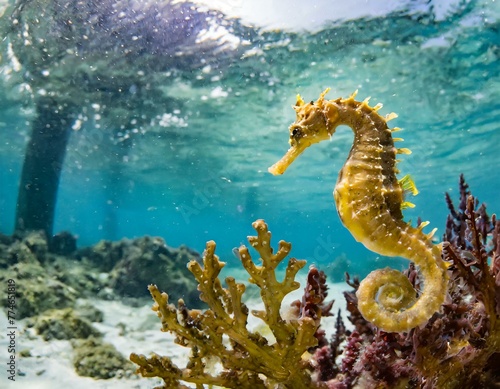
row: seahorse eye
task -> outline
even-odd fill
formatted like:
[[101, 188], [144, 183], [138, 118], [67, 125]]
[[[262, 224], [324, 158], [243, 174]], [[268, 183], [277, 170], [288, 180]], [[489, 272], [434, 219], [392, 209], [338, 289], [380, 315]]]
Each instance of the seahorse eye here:
[[291, 135], [292, 137], [296, 137], [300, 135], [301, 132], [299, 128], [295, 127], [296, 128], [293, 128]]

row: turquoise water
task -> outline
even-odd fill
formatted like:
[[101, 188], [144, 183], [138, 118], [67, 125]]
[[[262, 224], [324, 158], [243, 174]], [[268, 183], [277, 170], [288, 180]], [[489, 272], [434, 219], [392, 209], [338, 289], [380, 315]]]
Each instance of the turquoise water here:
[[[45, 88], [44, 77], [27, 77], [25, 69], [13, 59], [8, 39], [3, 42], [0, 102], [0, 233], [13, 233], [17, 192], [36, 96], [52, 87], [63, 90], [83, 107], [79, 119], [75, 121], [61, 177], [54, 231], [68, 230], [79, 236], [79, 247], [103, 240], [156, 234], [174, 246], [184, 243], [202, 252], [206, 240], [216, 240], [220, 257], [232, 263], [238, 262], [231, 250], [252, 233], [251, 222], [259, 218], [266, 219], [275, 238], [293, 242], [293, 255], [325, 266], [343, 255], [354, 263], [370, 265], [377, 257], [354, 240], [338, 219], [331, 194], [338, 172], [348, 154], [352, 138], [350, 129], [340, 129], [332, 140], [306, 151], [282, 177], [272, 177], [266, 170], [287, 150], [288, 127], [294, 119], [293, 106], [297, 92], [307, 101], [315, 99], [324, 88], [331, 87], [329, 97], [347, 96], [357, 89], [360, 100], [371, 95], [370, 104], [384, 103], [383, 114], [395, 112], [400, 116], [392, 122], [405, 130], [397, 134], [414, 153], [402, 157], [400, 171], [413, 177], [421, 193], [411, 200], [417, 207], [404, 212], [408, 220], [427, 219], [442, 235], [447, 211], [443, 193], [449, 191], [456, 199], [459, 174], [463, 172], [474, 194], [487, 204], [490, 213], [500, 210], [500, 141], [499, 4], [494, 1], [456, 2], [444, 9], [439, 2], [410, 2], [408, 7], [380, 15], [330, 21], [313, 30], [269, 30], [242, 20], [229, 19], [224, 30], [205, 38], [224, 46], [233, 45], [223, 55], [216, 51], [198, 54], [208, 61], [198, 67], [184, 61], [181, 52], [171, 63], [155, 68], [164, 60], [153, 52], [141, 56], [141, 61], [107, 67], [103, 73], [122, 80], [123, 86], [111, 99], [81, 85], [80, 73], [69, 71], [53, 82], [54, 69], [41, 65], [38, 73], [51, 72]], [[137, 98], [137, 90], [147, 90], [145, 80], [149, 78], [155, 92]]]

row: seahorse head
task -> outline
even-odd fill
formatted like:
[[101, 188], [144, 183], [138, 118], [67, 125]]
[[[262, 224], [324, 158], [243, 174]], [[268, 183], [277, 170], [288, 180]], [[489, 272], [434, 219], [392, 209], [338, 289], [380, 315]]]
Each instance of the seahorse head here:
[[289, 127], [290, 135], [289, 141], [290, 147], [284, 156], [276, 163], [267, 170], [274, 175], [283, 174], [290, 164], [307, 148], [311, 145], [330, 138], [334, 131], [334, 127], [329, 123], [332, 123], [332, 113], [330, 109], [327, 115], [324, 97], [329, 90], [327, 88], [320, 96], [316, 102], [305, 103], [299, 94], [297, 97], [297, 101], [293, 108], [296, 112], [296, 121]]

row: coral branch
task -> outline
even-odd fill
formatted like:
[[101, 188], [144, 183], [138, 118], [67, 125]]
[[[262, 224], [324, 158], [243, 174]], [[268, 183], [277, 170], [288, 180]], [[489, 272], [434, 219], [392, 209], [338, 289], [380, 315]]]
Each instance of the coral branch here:
[[[274, 254], [270, 243], [271, 235], [264, 221], [258, 220], [252, 224], [258, 234], [248, 238], [249, 243], [259, 254], [262, 265], [255, 265], [246, 246], [239, 247], [239, 256], [250, 277], [250, 282], [256, 284], [261, 290], [261, 296], [265, 309], [251, 313], [263, 320], [269, 327], [275, 338], [273, 345], [258, 332], [250, 332], [247, 328], [248, 309], [242, 301], [246, 286], [236, 282], [233, 277], [226, 278], [227, 289], [223, 287], [218, 276], [224, 265], [215, 254], [215, 242], [207, 242], [203, 258], [203, 266], [192, 260], [187, 266], [199, 283], [200, 298], [210, 307], [205, 311], [189, 310], [180, 299], [177, 307], [168, 303], [168, 294], [160, 292], [156, 286], [150, 284], [149, 289], [155, 302], [153, 309], [161, 319], [162, 330], [175, 333], [177, 344], [191, 348], [192, 352], [186, 368], [176, 367], [169, 358], [156, 355], [150, 357], [134, 354], [129, 358], [139, 366], [138, 372], [147, 377], [161, 377], [164, 381], [164, 388], [183, 388], [182, 382], [195, 383], [198, 389], [210, 384], [231, 388], [274, 388], [277, 384], [292, 388], [307, 388], [311, 386], [311, 366], [303, 356], [307, 354], [307, 350], [318, 343], [314, 336], [319, 326], [321, 313], [314, 319], [305, 315], [287, 321], [282, 318], [280, 311], [283, 299], [287, 294], [299, 287], [299, 283], [295, 281], [295, 275], [306, 263], [293, 258], [289, 260], [283, 281], [277, 281], [275, 270], [290, 252], [291, 244], [280, 240], [278, 252]], [[209, 369], [215, 359], [221, 367], [219, 373]], [[228, 336], [228, 343], [223, 335]]]

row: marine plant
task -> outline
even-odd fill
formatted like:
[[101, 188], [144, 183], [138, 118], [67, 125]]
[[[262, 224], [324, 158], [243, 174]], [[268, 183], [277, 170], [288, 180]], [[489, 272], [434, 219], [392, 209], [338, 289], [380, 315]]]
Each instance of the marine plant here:
[[446, 267], [441, 258], [441, 249], [431, 241], [433, 233], [425, 234], [422, 230], [429, 222], [420, 223], [416, 228], [403, 220], [402, 208], [414, 206], [403, 198], [407, 193], [418, 194], [417, 189], [409, 176], [397, 179], [396, 155], [411, 153], [407, 148], [395, 148], [394, 142], [403, 140], [392, 136], [399, 128], [389, 128], [387, 122], [398, 116], [393, 113], [383, 117], [377, 112], [383, 104], [370, 107], [367, 99], [361, 102], [355, 100], [356, 92], [347, 99], [325, 100], [328, 89], [314, 102], [306, 103], [299, 95], [295, 106], [296, 120], [290, 127], [290, 147], [281, 160], [268, 169], [273, 174], [283, 174], [289, 165], [307, 148], [313, 144], [330, 139], [339, 125], [348, 125], [354, 132], [354, 142], [348, 157], [341, 171], [333, 194], [340, 219], [356, 240], [362, 243], [369, 249], [381, 255], [403, 257], [415, 263], [420, 269], [424, 284], [423, 291], [418, 299], [411, 283], [398, 271], [387, 268], [371, 272], [361, 283], [357, 291], [359, 310], [365, 318], [380, 328], [392, 332], [407, 331], [428, 321], [432, 314], [438, 311], [445, 298], [447, 283]]
[[258, 235], [248, 237], [249, 244], [260, 256], [261, 265], [254, 264], [247, 246], [241, 246], [238, 250], [241, 263], [250, 276], [249, 282], [258, 286], [265, 310], [252, 310], [251, 314], [262, 320], [273, 335], [269, 340], [257, 331], [250, 331], [247, 326], [249, 308], [241, 301], [246, 288], [244, 284], [237, 283], [232, 276], [225, 279], [227, 287], [223, 287], [218, 275], [224, 265], [215, 254], [216, 243], [212, 241], [207, 242], [202, 265], [195, 261], [189, 262], [188, 267], [198, 282], [200, 297], [208, 306], [207, 310], [188, 309], [181, 298], [176, 307], [169, 303], [168, 293], [161, 293], [155, 285], [150, 285], [149, 289], [155, 302], [153, 309], [161, 319], [163, 331], [173, 332], [179, 345], [191, 348], [192, 352], [187, 365], [183, 368], [177, 367], [169, 357], [154, 354], [150, 357], [133, 353], [129, 358], [139, 366], [138, 370], [144, 377], [160, 377], [165, 381], [164, 388], [183, 388], [182, 381], [196, 384], [196, 388], [204, 388], [203, 384], [234, 388], [272, 388], [277, 387], [304, 388], [310, 387], [312, 367], [309, 360], [303, 358], [307, 351], [319, 343], [316, 337], [322, 313], [327, 314], [330, 307], [321, 305], [325, 295], [324, 284], [318, 277], [311, 277], [318, 280], [313, 286], [309, 282], [304, 301], [299, 304], [299, 315], [286, 321], [280, 312], [284, 296], [300, 287], [295, 279], [296, 273], [305, 266], [306, 261], [289, 258], [283, 281], [277, 280], [276, 267], [288, 256], [292, 245], [284, 241], [279, 242], [278, 251], [274, 254], [271, 244], [271, 234], [263, 220], [258, 220], [252, 224]]
[[[345, 326], [339, 311], [334, 328], [319, 328], [323, 317], [331, 315], [332, 302], [326, 303], [327, 288], [325, 274], [312, 266], [309, 271], [302, 301], [294, 301], [295, 314], [285, 319], [280, 310], [285, 294], [300, 287], [294, 279], [297, 271], [306, 264], [293, 258], [289, 260], [284, 280], [279, 283], [274, 270], [290, 251], [290, 244], [282, 241], [275, 255], [270, 246], [270, 234], [265, 223], [260, 220], [254, 223], [258, 236], [249, 238], [250, 245], [260, 254], [262, 265], [255, 265], [246, 247], [240, 247], [238, 251], [243, 265], [250, 275], [250, 282], [259, 286], [265, 310], [251, 312], [269, 326], [274, 337], [269, 338], [247, 328], [248, 309], [243, 301], [245, 286], [228, 277], [224, 288], [218, 276], [223, 265], [215, 254], [215, 242], [208, 242], [202, 265], [192, 260], [189, 267], [199, 284], [200, 296], [210, 307], [205, 311], [188, 309], [181, 299], [176, 306], [169, 304], [167, 293], [161, 293], [155, 285], [148, 286], [155, 301], [153, 308], [162, 320], [162, 330], [175, 333], [178, 345], [191, 348], [190, 362], [183, 368], [177, 367], [169, 357], [154, 354], [149, 357], [133, 353], [129, 358], [139, 366], [138, 370], [144, 377], [161, 377], [164, 381], [162, 388], [186, 388], [183, 382], [194, 383], [197, 388], [214, 385], [230, 388], [319, 388], [323, 389], [378, 388], [427, 388], [450, 389], [471, 387], [490, 388], [500, 384], [500, 254], [500, 222], [495, 215], [489, 217], [484, 204], [479, 205], [461, 176], [459, 206], [455, 207], [450, 197], [446, 197], [450, 211], [443, 240], [443, 254], [450, 280], [446, 299], [439, 311], [433, 314], [427, 323], [405, 332], [386, 332], [365, 319], [359, 309], [357, 293], [361, 283], [347, 274], [347, 282], [353, 289], [344, 293], [350, 326]], [[412, 262], [403, 274], [419, 294], [422, 279], [418, 267]], [[333, 334], [328, 340], [325, 331]]]

